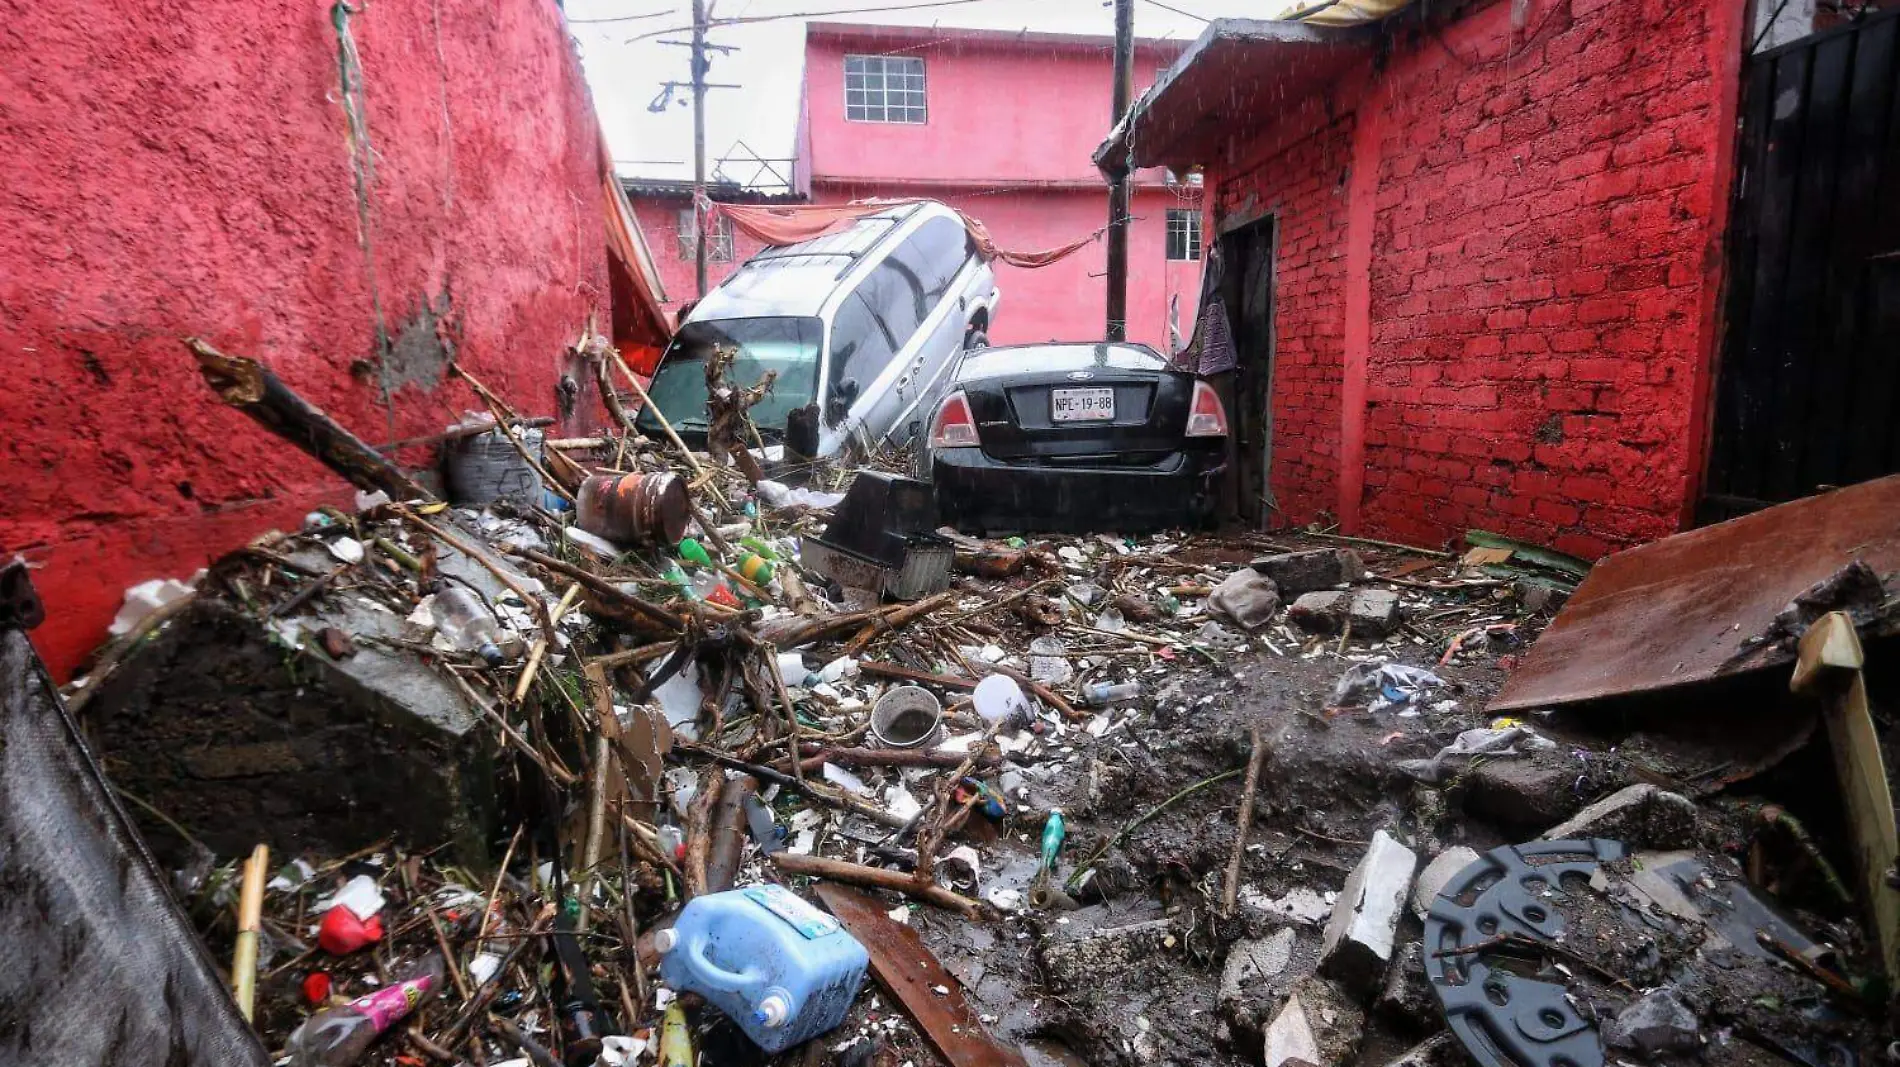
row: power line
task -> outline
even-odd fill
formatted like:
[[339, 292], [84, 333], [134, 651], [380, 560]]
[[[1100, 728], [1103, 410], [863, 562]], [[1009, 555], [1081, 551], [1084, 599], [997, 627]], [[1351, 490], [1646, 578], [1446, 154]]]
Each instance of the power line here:
[[1159, 0], [1144, 0], [1150, 5], [1168, 12], [1198, 21], [1204, 24], [1209, 23], [1210, 19], [1170, 5]]
[[595, 18], [569, 18], [565, 20], [571, 25], [606, 24], [645, 20], [667, 16], [673, 14], [676, 9], [669, 8], [661, 11], [641, 14]]
[[[927, 2], [819, 11], [813, 11], [707, 20], [707, 28], [714, 29], [797, 19], [817, 18], [841, 15], [876, 14], [963, 5], [981, 2], [985, 0], [929, 0]], [[690, 25], [649, 32], [626, 39], [627, 44], [668, 34], [691, 31]]]

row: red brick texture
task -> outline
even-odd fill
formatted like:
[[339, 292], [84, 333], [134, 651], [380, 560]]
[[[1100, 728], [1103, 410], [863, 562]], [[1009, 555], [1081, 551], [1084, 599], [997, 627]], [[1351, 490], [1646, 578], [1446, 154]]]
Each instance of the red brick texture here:
[[1216, 183], [1215, 219], [1232, 218], [1236, 212], [1275, 215], [1278, 227], [1275, 268], [1275, 361], [1273, 382], [1270, 493], [1276, 507], [1303, 522], [1335, 511], [1338, 499], [1346, 264], [1347, 191], [1345, 177], [1351, 153], [1353, 121], [1349, 114], [1257, 165]]
[[[1591, 557], [1676, 530], [1700, 465], [1698, 408], [1709, 341], [1703, 310], [1719, 262], [1721, 115], [1734, 86], [1711, 74], [1712, 36], [1739, 24], [1692, 5], [1652, 0], [1534, 0], [1513, 30], [1510, 3], [1498, 0], [1435, 32], [1402, 36], [1380, 75], [1363, 70], [1337, 92], [1363, 98], [1340, 109], [1347, 114], [1251, 170], [1218, 177], [1217, 205], [1254, 198], [1281, 214], [1272, 488], [1286, 519], [1299, 522], [1355, 509], [1335, 504], [1339, 426], [1363, 418], [1363, 494], [1356, 502], [1361, 532], [1431, 545], [1481, 526]], [[1369, 326], [1364, 411], [1339, 410], [1348, 165], [1377, 167], [1372, 212]], [[1353, 111], [1375, 126], [1351, 159]]]

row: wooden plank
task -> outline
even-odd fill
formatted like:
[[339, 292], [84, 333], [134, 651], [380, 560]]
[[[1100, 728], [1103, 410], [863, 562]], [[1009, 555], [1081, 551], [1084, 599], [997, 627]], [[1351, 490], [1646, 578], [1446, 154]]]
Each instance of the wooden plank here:
[[960, 982], [948, 972], [911, 927], [889, 919], [885, 905], [862, 893], [836, 884], [819, 882], [816, 893], [836, 918], [868, 951], [873, 975], [912, 1017], [950, 1064], [960, 1067], [1028, 1067], [1019, 1049], [992, 1037], [965, 996]]
[[1818, 620], [1803, 637], [1791, 686], [1796, 691], [1822, 700], [1833, 759], [1854, 842], [1859, 884], [1881, 946], [1881, 956], [1890, 980], [1900, 982], [1900, 891], [1887, 883], [1886, 871], [1900, 853], [1900, 828], [1896, 827], [1893, 799], [1879, 741], [1869, 709], [1863, 673], [1863, 654], [1851, 616], [1835, 611]]
[[1823, 322], [1827, 259], [1836, 221], [1835, 200], [1848, 88], [1857, 35], [1840, 35], [1824, 41], [1814, 49], [1802, 128], [1802, 152], [1791, 223], [1788, 274], [1781, 308], [1784, 324], [1773, 382], [1765, 392], [1771, 406], [1765, 431], [1769, 434], [1764, 493], [1769, 499], [1786, 500], [1812, 492], [1815, 485], [1801, 481], [1804, 455], [1812, 437], [1839, 434], [1838, 424], [1815, 425], [1809, 421], [1808, 405], [1817, 368], [1832, 355], [1823, 347], [1827, 333]]

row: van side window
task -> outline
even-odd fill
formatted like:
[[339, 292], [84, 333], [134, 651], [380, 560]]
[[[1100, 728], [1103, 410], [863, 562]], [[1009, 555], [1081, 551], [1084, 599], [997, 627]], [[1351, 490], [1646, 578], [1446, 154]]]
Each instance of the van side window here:
[[896, 255], [910, 264], [925, 281], [925, 299], [930, 310], [947, 294], [970, 253], [971, 241], [962, 223], [946, 218], [935, 218], [926, 223], [904, 243]]
[[900, 259], [905, 248], [901, 247], [875, 267], [860, 285], [857, 290], [886, 329], [896, 347], [902, 349], [929, 311], [930, 305], [926, 302], [925, 281], [910, 264]]
[[830, 345], [830, 380], [833, 387], [847, 378], [855, 378], [861, 390], [868, 388], [892, 359], [896, 349], [864, 299], [865, 285], [845, 299], [834, 314]]
[[939, 217], [924, 224], [874, 269], [859, 289], [887, 329], [895, 345], [901, 349], [942, 300], [966, 259], [966, 231], [959, 222]]

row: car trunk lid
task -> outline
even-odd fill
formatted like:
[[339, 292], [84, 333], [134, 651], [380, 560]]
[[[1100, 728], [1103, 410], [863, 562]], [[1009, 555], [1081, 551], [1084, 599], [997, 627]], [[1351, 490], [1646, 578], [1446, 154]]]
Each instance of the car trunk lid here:
[[1093, 370], [1045, 370], [993, 377], [964, 384], [983, 451], [993, 459], [1085, 464], [1147, 464], [1179, 449], [1192, 399], [1193, 379], [1164, 369], [1104, 368]]

